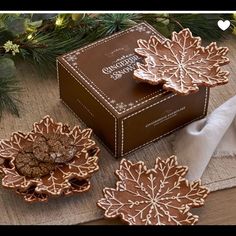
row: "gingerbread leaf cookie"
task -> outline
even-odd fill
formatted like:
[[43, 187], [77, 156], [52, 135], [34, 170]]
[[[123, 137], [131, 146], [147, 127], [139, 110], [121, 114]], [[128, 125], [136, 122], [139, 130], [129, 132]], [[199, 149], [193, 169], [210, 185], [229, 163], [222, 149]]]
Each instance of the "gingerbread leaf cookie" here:
[[98, 201], [98, 206], [105, 210], [105, 215], [107, 218], [111, 218], [119, 216], [126, 222], [131, 225], [164, 225], [169, 224], [174, 225], [193, 224], [197, 222], [198, 218], [199, 217], [189, 212], [192, 207], [198, 207], [203, 205], [208, 194], [208, 189], [201, 185], [200, 181], [188, 182], [184, 177], [187, 171], [187, 167], [179, 166], [177, 162], [176, 156], [172, 156], [164, 161], [157, 157], [156, 162], [154, 169], [147, 169], [143, 162], [131, 163], [133, 162], [123, 159], [120, 164], [120, 168], [116, 172], [119, 179], [116, 185], [116, 188], [107, 188], [103, 189], [104, 197]]
[[148, 41], [142, 39], [138, 40], [138, 47], [134, 51], [145, 58], [145, 64], [137, 63], [137, 68], [134, 72], [134, 79], [142, 82], [146, 82], [153, 85], [162, 84], [164, 89], [169, 91], [173, 91], [179, 94], [186, 95], [193, 92], [197, 92], [202, 85], [212, 87], [228, 83], [228, 78], [229, 72], [221, 70], [221, 66], [229, 63], [229, 60], [226, 56], [228, 52], [228, 48], [224, 47], [217, 47], [216, 43], [212, 42], [209, 46], [205, 47], [201, 46], [201, 39], [198, 37], [193, 37], [189, 29], [184, 29], [178, 33], [173, 32], [171, 40], [167, 39], [163, 41], [155, 36], [151, 36]]
[[82, 130], [77, 126], [71, 129], [69, 126], [61, 123], [54, 122], [52, 118], [46, 116], [40, 122], [33, 124], [33, 130], [26, 134], [19, 132], [13, 133], [9, 140], [0, 140], [0, 174], [3, 176], [1, 181], [4, 188], [5, 187], [13, 189], [27, 201], [31, 202], [42, 201], [47, 201], [50, 196], [54, 196], [69, 195], [86, 191], [90, 189], [90, 181], [91, 175], [99, 169], [98, 164], [98, 154], [100, 150], [91, 138], [92, 129], [86, 129]]

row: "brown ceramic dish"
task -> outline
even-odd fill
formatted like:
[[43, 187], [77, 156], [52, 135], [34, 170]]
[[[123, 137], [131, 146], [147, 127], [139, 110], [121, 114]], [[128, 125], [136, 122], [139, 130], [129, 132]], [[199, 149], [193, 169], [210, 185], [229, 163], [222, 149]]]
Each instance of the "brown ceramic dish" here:
[[[13, 189], [19, 194], [23, 196], [25, 200], [29, 202], [40, 201], [46, 201], [50, 195], [51, 196], [69, 195], [75, 193], [86, 191], [90, 188], [90, 184], [89, 179], [93, 173], [99, 169], [97, 162], [100, 149], [96, 146], [95, 142], [90, 138], [92, 131], [91, 129], [87, 129], [81, 130], [79, 126], [75, 126], [72, 130], [69, 126], [54, 122], [52, 118], [46, 115], [39, 123], [35, 123], [31, 132], [24, 134], [20, 132], [14, 132], [9, 140], [0, 140], [0, 172], [3, 176], [2, 181], [2, 186]], [[39, 137], [48, 135], [49, 134], [53, 134], [57, 136], [63, 135], [68, 137], [70, 141], [69, 145], [73, 145], [73, 147], [76, 151], [73, 157], [62, 163], [49, 163], [36, 159], [33, 153], [34, 142]], [[61, 155], [61, 153], [65, 154], [66, 146], [60, 147], [61, 148], [51, 149], [51, 155]], [[28, 153], [26, 153], [34, 161], [26, 162], [25, 160], [15, 161], [24, 154], [26, 149]], [[45, 165], [50, 165], [50, 168], [45, 169]], [[54, 165], [52, 169], [50, 169], [52, 165]]]
[[105, 210], [105, 217], [112, 218], [119, 216], [123, 220], [130, 225], [178, 225], [193, 224], [197, 222], [198, 216], [194, 215], [189, 212], [190, 208], [199, 207], [203, 205], [208, 194], [208, 189], [201, 185], [200, 181], [188, 182], [184, 177], [187, 172], [187, 167], [179, 166], [175, 156], [172, 156], [164, 161], [159, 158], [156, 159], [156, 163], [154, 168], [148, 170], [143, 162], [132, 163], [132, 162], [124, 159], [121, 161], [119, 170], [115, 171], [119, 179], [116, 185], [116, 188], [105, 188], [103, 191], [105, 197], [98, 201], [98, 206]]
[[221, 70], [221, 66], [229, 63], [229, 60], [226, 56], [228, 52], [228, 48], [224, 47], [217, 47], [216, 43], [212, 42], [208, 47], [201, 47], [201, 38], [197, 37], [193, 37], [189, 29], [184, 29], [178, 33], [173, 32], [172, 39], [161, 40], [155, 36], [151, 36], [149, 40], [138, 40], [138, 47], [134, 51], [145, 58], [145, 64], [137, 63], [137, 68], [134, 72], [134, 79], [154, 85], [163, 84], [163, 89], [183, 95], [187, 95], [190, 93], [197, 92], [200, 86], [214, 87], [215, 86], [225, 84], [228, 82], [228, 78], [229, 72]]

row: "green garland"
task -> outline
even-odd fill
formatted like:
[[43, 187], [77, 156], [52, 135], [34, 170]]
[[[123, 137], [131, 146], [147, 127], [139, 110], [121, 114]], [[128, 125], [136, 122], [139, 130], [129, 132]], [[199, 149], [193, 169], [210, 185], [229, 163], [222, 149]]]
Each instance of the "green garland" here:
[[231, 26], [226, 32], [236, 34], [236, 14], [96, 14], [4, 14], [0, 14], [0, 110], [0, 118], [3, 111], [7, 110], [19, 117], [18, 104], [19, 102], [16, 98], [16, 94], [20, 89], [18, 82], [14, 77], [16, 68], [14, 61], [18, 58], [33, 63], [42, 74], [41, 78], [46, 78], [45, 73], [50, 70], [55, 72], [55, 61], [56, 57], [69, 51], [83, 46], [96, 40], [132, 26], [140, 22], [145, 21], [151, 24], [161, 33], [168, 38], [173, 31], [178, 31], [184, 28], [190, 28], [194, 35], [200, 36], [204, 40], [209, 41], [214, 40], [218, 40], [227, 34], [216, 26], [219, 19], [227, 19], [231, 21]]

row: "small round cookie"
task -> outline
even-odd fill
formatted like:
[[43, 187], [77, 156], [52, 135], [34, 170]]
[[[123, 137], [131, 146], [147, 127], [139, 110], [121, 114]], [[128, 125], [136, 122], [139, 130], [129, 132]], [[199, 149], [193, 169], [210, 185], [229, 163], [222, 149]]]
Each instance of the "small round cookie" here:
[[34, 156], [32, 147], [26, 147], [21, 151], [19, 152], [15, 160], [15, 165], [18, 172], [26, 177], [37, 178], [44, 176], [48, 174], [53, 170], [55, 169], [55, 165], [51, 163], [42, 162], [36, 159]]
[[46, 162], [53, 163], [51, 160], [50, 156], [48, 155], [49, 153], [49, 146], [48, 146], [46, 137], [43, 135], [39, 135], [35, 140], [33, 144], [33, 148], [32, 151], [36, 159], [40, 161]]
[[33, 146], [33, 153], [36, 159], [40, 161], [51, 163], [64, 163], [70, 161], [75, 155], [77, 151], [76, 147], [73, 143], [73, 139], [64, 134], [58, 134], [52, 133], [54, 134], [47, 134], [38, 136], [35, 140]]

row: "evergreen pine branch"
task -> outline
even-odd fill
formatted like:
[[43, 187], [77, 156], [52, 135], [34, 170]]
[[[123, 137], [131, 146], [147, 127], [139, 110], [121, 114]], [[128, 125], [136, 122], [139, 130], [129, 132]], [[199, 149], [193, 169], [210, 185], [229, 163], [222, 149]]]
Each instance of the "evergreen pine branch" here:
[[19, 116], [19, 111], [18, 109], [19, 101], [16, 97], [16, 95], [21, 89], [18, 85], [18, 81], [13, 78], [1, 78], [0, 81], [0, 119], [2, 116], [2, 114], [4, 110], [9, 111], [9, 112], [18, 116]]
[[84, 44], [83, 40], [84, 34], [82, 31], [76, 35], [72, 35], [72, 33], [68, 34], [61, 32], [54, 31], [46, 34], [42, 33], [35, 34], [32, 39], [25, 39], [19, 42], [22, 57], [27, 61], [32, 62], [40, 71], [44, 73], [48, 71], [55, 71], [55, 65], [56, 57], [81, 46]]
[[[212, 40], [218, 40], [226, 35], [225, 32], [220, 29], [217, 25], [218, 20], [220, 20], [223, 16], [224, 15], [216, 14], [173, 14], [173, 18], [182, 23], [180, 24], [185, 28], [189, 28], [193, 34], [193, 35], [198, 36], [207, 41]], [[180, 26], [176, 25], [175, 29], [180, 31]]]
[[76, 49], [96, 40], [96, 37], [94, 37], [94, 31], [97, 26], [97, 22], [93, 18], [86, 14], [81, 21], [77, 24], [68, 16], [70, 15], [64, 16], [65, 22], [63, 22], [63, 27], [59, 27], [55, 26], [55, 22], [48, 20], [43, 24], [35, 34], [32, 34], [32, 38], [28, 38], [27, 34], [18, 38], [18, 39], [13, 42], [20, 45], [20, 53], [23, 59], [30, 62], [34, 64], [39, 71], [45, 76], [49, 71], [55, 71], [56, 57], [61, 55], [72, 50]]
[[[189, 28], [193, 34], [193, 35], [198, 36], [207, 41], [212, 40], [218, 40], [225, 36], [225, 32], [220, 29], [217, 25], [218, 20], [223, 19], [221, 18], [228, 19], [230, 18], [230, 14], [223, 15], [221, 14], [198, 14], [168, 14], [168, 16], [161, 14], [142, 14], [140, 18], [141, 21], [144, 20], [151, 24], [155, 28], [162, 33], [163, 27], [165, 27], [164, 36], [169, 37], [171, 36], [172, 31], [179, 31], [185, 28]], [[160, 18], [169, 20], [169, 24], [165, 26], [157, 19], [161, 19]]]
[[102, 37], [110, 35], [119, 31], [124, 30], [136, 24], [137, 24], [136, 21], [140, 17], [136, 14], [122, 14], [116, 13], [118, 14], [102, 14], [97, 17], [96, 20], [99, 24], [99, 26], [96, 32], [98, 35], [98, 37]]

